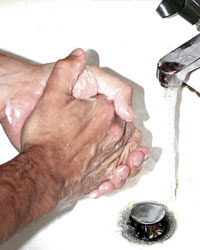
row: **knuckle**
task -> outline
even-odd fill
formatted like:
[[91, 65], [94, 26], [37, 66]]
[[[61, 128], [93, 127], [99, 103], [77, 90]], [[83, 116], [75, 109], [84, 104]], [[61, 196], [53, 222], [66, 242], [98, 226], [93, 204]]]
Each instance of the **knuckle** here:
[[55, 67], [60, 68], [67, 68], [69, 65], [69, 61], [65, 59], [60, 59], [56, 62]]
[[64, 70], [75, 71], [79, 71], [82, 67], [83, 63], [82, 65], [82, 62], [76, 59], [71, 59], [67, 58], [65, 59], [60, 59], [56, 62], [55, 67], [56, 68], [58, 68], [62, 70], [62, 69]]

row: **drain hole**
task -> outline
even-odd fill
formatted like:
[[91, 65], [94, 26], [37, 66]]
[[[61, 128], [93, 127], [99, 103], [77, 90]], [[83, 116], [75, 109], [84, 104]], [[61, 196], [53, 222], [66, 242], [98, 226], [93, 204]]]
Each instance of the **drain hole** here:
[[160, 242], [168, 239], [173, 233], [175, 229], [176, 223], [174, 216], [167, 208], [167, 207], [160, 203], [149, 201], [145, 202], [137, 203], [123, 211], [120, 221], [120, 225], [123, 236], [129, 240], [139, 243], [151, 243]]

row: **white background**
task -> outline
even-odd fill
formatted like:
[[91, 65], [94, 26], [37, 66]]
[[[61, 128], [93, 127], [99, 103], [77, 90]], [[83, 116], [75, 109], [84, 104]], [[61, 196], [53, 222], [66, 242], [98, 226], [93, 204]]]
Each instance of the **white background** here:
[[[86, 50], [94, 50], [99, 55], [101, 67], [108, 67], [132, 84], [134, 89], [133, 101], [137, 118], [136, 123], [144, 133], [144, 143], [152, 147], [152, 153], [151, 158], [137, 178], [129, 180], [127, 184], [122, 190], [103, 197], [97, 200], [85, 199], [76, 204], [68, 205], [64, 212], [58, 209], [52, 214], [35, 223], [12, 238], [0, 248], [0, 250], [32, 250], [97, 249], [109, 248], [116, 249], [144, 249], [150, 246], [137, 246], [129, 242], [121, 236], [117, 224], [120, 211], [130, 202], [146, 200], [155, 200], [163, 202], [168, 205], [171, 195], [170, 187], [174, 180], [168, 172], [169, 162], [168, 120], [167, 109], [164, 96], [164, 90], [160, 87], [156, 77], [156, 68], [158, 60], [173, 49], [185, 42], [197, 34], [196, 29], [179, 17], [162, 20], [155, 11], [160, 1], [76, 1], [72, 2], [56, 0], [30, 1], [26, 0], [16, 1], [6, 1], [0, 0], [0, 48], [38, 62], [44, 63], [54, 61], [65, 56], [75, 48], [80, 47]], [[183, 89], [179, 124], [180, 128], [179, 141], [179, 183], [178, 194], [174, 210], [179, 224], [173, 237], [161, 245], [153, 245], [154, 249], [158, 248], [162, 250], [172, 247], [197, 247], [199, 231], [198, 227], [199, 219], [196, 215], [200, 208], [199, 203], [199, 147], [200, 131], [199, 109], [200, 99], [187, 90]], [[0, 163], [7, 161], [17, 154], [1, 130], [0, 135]], [[197, 76], [193, 81], [198, 81]]]

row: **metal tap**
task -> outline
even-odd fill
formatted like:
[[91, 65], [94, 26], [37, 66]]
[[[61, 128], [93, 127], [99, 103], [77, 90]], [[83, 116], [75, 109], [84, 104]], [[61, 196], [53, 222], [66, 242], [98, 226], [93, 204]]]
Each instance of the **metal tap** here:
[[197, 69], [200, 68], [200, 34], [199, 34], [181, 46], [171, 52], [165, 56], [158, 62], [157, 71], [157, 77], [162, 87], [178, 87], [183, 83], [186, 78], [188, 74]]
[[[186, 78], [188, 74], [197, 69], [200, 68], [200, 33], [198, 35], [171, 52], [165, 56], [158, 62], [157, 71], [157, 77], [160, 83], [164, 87], [179, 87], [183, 83]], [[197, 29], [200, 28], [200, 0], [164, 0], [157, 9], [157, 12], [163, 17], [168, 17], [175, 14], [179, 14], [185, 19], [192, 24], [197, 24]]]

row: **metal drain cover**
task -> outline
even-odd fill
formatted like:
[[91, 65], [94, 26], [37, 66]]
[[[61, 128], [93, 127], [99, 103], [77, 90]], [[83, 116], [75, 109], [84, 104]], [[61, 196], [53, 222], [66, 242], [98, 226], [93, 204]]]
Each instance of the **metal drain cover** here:
[[145, 225], [152, 225], [160, 222], [164, 217], [166, 215], [165, 208], [162, 204], [157, 203], [153, 202], [141, 202], [143, 203], [138, 203], [134, 205], [131, 211], [131, 215], [132, 219], [136, 221], [138, 223]]
[[154, 243], [163, 241], [168, 239], [173, 233], [175, 229], [176, 223], [174, 216], [171, 211], [168, 210], [167, 207], [160, 203], [152, 201], [144, 201], [146, 202], [137, 203], [123, 211], [120, 221], [121, 232], [124, 237], [131, 241], [139, 243]]

